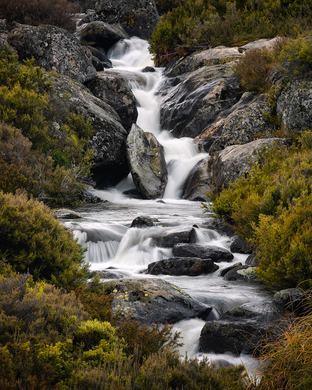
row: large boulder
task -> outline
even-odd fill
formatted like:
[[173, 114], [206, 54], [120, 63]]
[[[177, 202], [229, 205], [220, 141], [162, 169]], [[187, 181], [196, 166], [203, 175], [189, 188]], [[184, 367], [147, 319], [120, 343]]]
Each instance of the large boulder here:
[[142, 324], [167, 323], [174, 323], [186, 319], [198, 317], [203, 319], [207, 318], [212, 308], [193, 299], [188, 294], [178, 287], [162, 279], [126, 279], [124, 280], [117, 280], [104, 283], [104, 288], [106, 293], [110, 293], [112, 300], [112, 308], [113, 312], [119, 312], [124, 315], [130, 315]]
[[179, 137], [186, 136], [195, 137], [201, 134], [208, 126], [214, 122], [219, 112], [225, 110], [233, 105], [238, 101], [240, 86], [237, 78], [233, 76], [231, 68], [227, 65], [217, 65], [215, 66], [205, 66], [196, 71], [189, 74], [184, 80], [174, 87], [169, 90], [162, 103], [161, 108], [161, 128], [170, 130], [174, 136]]
[[210, 259], [201, 259], [192, 257], [192, 258], [186, 257], [188, 258], [171, 258], [162, 260], [149, 264], [147, 273], [154, 275], [161, 275], [159, 274], [179, 276], [179, 275], [198, 276], [204, 274], [209, 274], [214, 272], [220, 268]]
[[177, 230], [175, 227], [173, 231], [171, 230], [167, 231], [163, 234], [154, 239], [157, 246], [161, 247], [170, 248], [179, 243], [195, 243], [196, 241], [196, 233], [194, 228], [185, 230], [185, 228]]
[[243, 176], [250, 172], [252, 162], [258, 161], [257, 152], [259, 152], [264, 148], [268, 149], [275, 145], [279, 147], [286, 143], [286, 139], [272, 138], [267, 139], [260, 139], [241, 145], [234, 145], [226, 147], [224, 150], [220, 151], [213, 165], [213, 181], [215, 188], [219, 190], [223, 187], [227, 188], [230, 182], [234, 183], [240, 176]]
[[121, 26], [108, 24], [102, 21], [94, 21], [84, 25], [79, 29], [78, 34], [79, 38], [84, 41], [89, 42], [89, 44], [100, 47], [107, 51], [116, 43], [120, 40], [123, 39], [129, 38], [128, 34], [125, 32]]
[[225, 280], [230, 281], [235, 281], [252, 283], [256, 282], [257, 283], [261, 282], [256, 272], [256, 268], [245, 264], [246, 265], [240, 265], [236, 267], [229, 270], [225, 274], [223, 271], [224, 278]]
[[187, 199], [193, 201], [208, 201], [208, 192], [212, 189], [211, 184], [211, 176], [209, 168], [209, 158], [205, 158], [198, 162], [191, 171], [188, 176], [185, 182], [184, 192], [182, 198]]
[[97, 20], [99, 20], [109, 24], [121, 24], [125, 31], [131, 36], [136, 36], [143, 39], [149, 39], [151, 36], [155, 27], [159, 20], [158, 12], [154, 0], [98, 0], [95, 7], [96, 13], [86, 16], [80, 23], [85, 23]]
[[120, 118], [114, 109], [106, 103], [92, 95], [88, 89], [78, 82], [74, 82], [66, 76], [60, 76], [50, 75], [50, 79], [54, 87], [51, 98], [58, 111], [58, 120], [53, 123], [54, 127], [53, 131], [56, 137], [59, 136], [58, 129], [63, 123], [63, 119], [67, 117], [69, 113], [73, 112], [79, 114], [87, 120], [89, 120], [94, 130], [94, 134], [90, 138], [90, 146], [94, 153], [94, 157], [92, 167], [93, 179], [99, 188], [104, 188], [115, 184], [128, 174], [129, 170], [126, 158], [126, 146], [127, 132], [120, 123]]
[[136, 122], [138, 114], [136, 101], [135, 97], [128, 84], [122, 75], [116, 72], [103, 72], [98, 75], [98, 77], [86, 83], [85, 84], [95, 96], [102, 100], [114, 108], [120, 117], [122, 125], [127, 131], [131, 131], [132, 124]]
[[263, 336], [270, 330], [273, 332], [279, 332], [275, 326], [279, 320], [281, 320], [284, 313], [278, 306], [273, 303], [257, 303], [255, 304], [245, 304], [235, 308], [221, 315], [218, 320], [206, 322], [201, 332], [199, 343], [199, 348], [201, 352], [210, 352], [219, 353], [230, 352], [238, 355], [242, 352], [249, 353], [255, 353], [263, 340]]
[[87, 48], [83, 48], [75, 37], [67, 31], [56, 26], [44, 25], [37, 26], [19, 25], [16, 28], [12, 29], [8, 35], [8, 43], [17, 51], [20, 60], [35, 58], [34, 64], [48, 70], [53, 70], [61, 74], [69, 76], [72, 80], [77, 81], [82, 83], [96, 77], [97, 73], [91, 61], [91, 53]]
[[154, 199], [162, 197], [168, 178], [168, 174], [165, 160], [163, 147], [152, 133], [144, 132], [141, 128], [134, 124], [133, 125], [127, 139], [127, 155], [130, 168], [134, 183], [138, 190], [145, 199]]
[[215, 246], [209, 245], [211, 246], [205, 246], [200, 244], [196, 244], [179, 243], [181, 244], [176, 244], [173, 248], [172, 252], [175, 257], [195, 257], [203, 259], [211, 259], [215, 262], [228, 261], [226, 262], [232, 261], [234, 257], [232, 253], [225, 249]]

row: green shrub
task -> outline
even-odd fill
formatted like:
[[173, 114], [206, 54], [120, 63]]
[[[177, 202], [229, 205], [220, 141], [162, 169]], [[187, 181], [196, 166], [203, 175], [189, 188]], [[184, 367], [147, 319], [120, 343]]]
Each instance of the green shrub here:
[[89, 275], [88, 266], [83, 260], [83, 250], [74, 240], [70, 232], [66, 231], [62, 225], [55, 218], [52, 211], [42, 203], [32, 199], [28, 200], [25, 194], [12, 195], [0, 192], [0, 233], [1, 251], [6, 253], [6, 257], [16, 272], [24, 272], [28, 270], [36, 279], [41, 278], [51, 281], [57, 286], [61, 286], [72, 289], [77, 287], [85, 282]]
[[312, 68], [312, 37], [307, 37], [305, 38], [299, 38], [292, 41], [287, 42], [287, 43], [281, 52], [279, 58], [279, 62], [286, 62], [285, 70], [291, 77], [301, 75], [307, 76], [311, 74]]
[[2, 17], [6, 19], [10, 24], [14, 21], [23, 24], [37, 25], [44, 24], [51, 24], [66, 29], [70, 32], [75, 32], [75, 24], [74, 15], [82, 10], [81, 9], [78, 4], [67, 0], [56, 0], [52, 1], [44, 0], [31, 0], [27, 1], [17, 0], [2, 0], [0, 4], [0, 13]]
[[309, 249], [312, 245], [311, 226], [312, 216], [311, 212], [312, 198], [312, 131], [307, 131], [298, 138], [298, 144], [288, 148], [284, 147], [279, 150], [274, 148], [260, 154], [258, 163], [253, 164], [250, 175], [240, 178], [227, 189], [222, 190], [220, 194], [211, 194], [211, 198], [214, 202], [212, 209], [217, 215], [232, 224], [238, 233], [253, 243], [258, 253], [258, 259], [259, 263], [258, 272], [267, 286], [273, 290], [290, 287], [294, 287], [301, 283], [304, 288], [310, 287], [311, 283], [312, 260]]

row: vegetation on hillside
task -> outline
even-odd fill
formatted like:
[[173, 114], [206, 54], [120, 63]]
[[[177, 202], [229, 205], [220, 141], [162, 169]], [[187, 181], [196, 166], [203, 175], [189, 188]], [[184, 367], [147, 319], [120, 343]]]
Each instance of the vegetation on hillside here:
[[[0, 51], [0, 137], [1, 141], [0, 148], [0, 189], [6, 192], [14, 192], [18, 189], [25, 189], [27, 193], [50, 203], [73, 203], [78, 201], [83, 185], [84, 178], [88, 176], [92, 157], [92, 153], [88, 146], [88, 141], [92, 131], [91, 125], [75, 112], [63, 113], [63, 118], [58, 117], [59, 111], [54, 107], [50, 97], [53, 87], [43, 70], [34, 66], [32, 60], [27, 60], [23, 64], [19, 63], [17, 55], [5, 44]], [[64, 121], [56, 132], [53, 123], [56, 119]]]
[[155, 56], [155, 60], [159, 64], [178, 55], [182, 56], [187, 50], [201, 49], [223, 45], [237, 45], [262, 38], [271, 38], [278, 36], [296, 37], [302, 34], [308, 34], [311, 28], [312, 14], [311, 1], [297, 0], [283, 0], [279, 1], [271, 0], [250, 0], [231, 1], [223, 0], [185, 0], [163, 15], [150, 40], [150, 50]]

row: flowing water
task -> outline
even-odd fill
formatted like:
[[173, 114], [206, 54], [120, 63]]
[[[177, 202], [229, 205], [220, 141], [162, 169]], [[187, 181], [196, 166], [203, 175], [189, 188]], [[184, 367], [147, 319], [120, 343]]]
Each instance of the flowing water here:
[[[125, 190], [134, 189], [131, 174], [113, 189], [106, 191], [92, 190], [93, 194], [110, 202], [96, 205], [81, 206], [78, 210], [83, 219], [65, 222], [66, 227], [72, 229], [79, 243], [88, 248], [86, 259], [94, 270], [101, 270], [113, 267], [120, 277], [129, 278], [156, 277], [140, 273], [152, 262], [171, 257], [172, 253], [171, 249], [157, 247], [153, 239], [165, 231], [188, 230], [196, 224], [197, 242], [204, 245], [215, 245], [229, 250], [229, 238], [206, 228], [205, 224], [211, 217], [203, 213], [200, 202], [192, 202], [181, 199], [183, 184], [188, 174], [197, 162], [208, 155], [199, 153], [190, 138], [175, 139], [170, 134], [169, 129], [160, 129], [159, 110], [161, 102], [160, 90], [166, 81], [162, 69], [155, 68], [155, 72], [141, 73], [144, 67], [154, 65], [149, 54], [147, 42], [134, 38], [119, 43], [109, 54], [114, 66], [112, 70], [105, 71], [122, 72], [127, 79], [139, 104], [137, 124], [145, 131], [152, 132], [164, 147], [169, 176], [163, 200], [144, 200], [132, 199], [122, 194]], [[213, 306], [212, 318], [218, 318], [221, 313], [247, 302], [255, 303], [270, 300], [271, 296], [263, 287], [251, 284], [225, 281], [219, 275], [221, 269], [229, 266], [229, 263], [219, 263], [219, 270], [212, 274], [195, 277], [181, 276], [160, 276], [186, 291], [194, 298], [202, 302]], [[198, 341], [201, 330], [205, 322], [199, 319], [184, 320], [174, 325], [174, 329], [180, 331], [183, 337], [184, 346], [180, 350], [181, 355], [207, 357], [212, 360], [225, 359], [234, 365], [244, 363], [247, 368], [255, 362], [250, 356], [242, 355], [238, 357], [227, 353], [221, 355], [211, 354], [203, 354], [198, 351]], [[143, 229], [130, 228], [131, 222], [141, 214], [155, 219], [155, 226]], [[245, 263], [247, 255], [236, 254], [232, 263], [239, 262]]]

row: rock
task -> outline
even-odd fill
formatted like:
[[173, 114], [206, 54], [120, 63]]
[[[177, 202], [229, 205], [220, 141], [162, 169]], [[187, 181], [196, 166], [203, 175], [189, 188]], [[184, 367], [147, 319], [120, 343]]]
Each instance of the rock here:
[[272, 138], [271, 130], [271, 126], [266, 118], [265, 114], [269, 114], [271, 110], [266, 99], [265, 95], [257, 95], [250, 93], [244, 93], [240, 101], [236, 105], [232, 106], [225, 119], [223, 119], [221, 136], [214, 141], [209, 150], [210, 155], [231, 145], [241, 145], [253, 141], [257, 138]]
[[125, 277], [126, 276], [122, 273], [117, 271], [111, 270], [103, 270], [101, 271], [97, 271], [96, 275], [97, 275], [102, 279], [120, 279]]
[[212, 260], [208, 259], [202, 259], [191, 257], [185, 258], [171, 258], [162, 260], [149, 264], [147, 273], [154, 275], [160, 275], [160, 274], [177, 276], [181, 275], [196, 276], [215, 272], [219, 268]]
[[218, 232], [220, 235], [224, 235], [229, 237], [233, 237], [234, 235], [234, 231], [231, 227], [226, 224], [224, 220], [220, 219], [211, 219], [211, 220], [204, 223], [204, 226], [208, 229], [214, 230]]
[[85, 84], [92, 93], [97, 97], [114, 108], [120, 117], [123, 127], [129, 132], [133, 123], [136, 123], [138, 115], [136, 99], [128, 84], [125, 80], [122, 75], [115, 72], [104, 72], [99, 74], [97, 78], [85, 83]]
[[80, 23], [81, 24], [90, 22], [96, 20], [100, 20], [109, 24], [121, 24], [125, 31], [131, 36], [136, 36], [146, 40], [150, 38], [159, 20], [159, 16], [157, 10], [154, 0], [116, 0], [112, 1], [108, 0], [99, 0], [96, 4], [95, 10], [96, 14], [86, 16]]
[[107, 294], [110, 293], [112, 298], [112, 308], [113, 312], [119, 311], [124, 315], [131, 314], [132, 318], [140, 322], [140, 324], [149, 324], [158, 323], [163, 324], [167, 322], [172, 324], [181, 320], [198, 317], [206, 320], [212, 308], [193, 299], [185, 292], [178, 287], [162, 279], [126, 279], [124, 280], [117, 280], [104, 283], [104, 288]]
[[283, 87], [282, 91], [277, 99], [277, 105], [276, 110], [281, 122], [282, 129], [286, 129], [286, 132], [291, 135], [295, 131], [302, 131], [305, 129], [310, 129], [312, 121], [312, 82], [308, 80], [296, 80], [290, 82]]
[[239, 97], [238, 93], [240, 89], [238, 79], [233, 76], [233, 72], [228, 65], [215, 65], [217, 66], [203, 67], [187, 76], [181, 83], [170, 89], [163, 101], [161, 107], [161, 127], [164, 129], [170, 129], [173, 135], [177, 137], [187, 136], [191, 137], [195, 137], [201, 134], [208, 126], [214, 122], [219, 112], [228, 108], [233, 105], [238, 101]]
[[116, 26], [106, 23], [102, 21], [93, 21], [83, 26], [79, 29], [78, 34], [79, 38], [87, 42], [92, 42], [91, 46], [98, 46], [102, 48], [107, 52], [112, 46], [120, 40], [124, 39], [129, 38], [128, 34], [125, 32], [121, 26]]
[[232, 253], [251, 254], [252, 252], [252, 246], [247, 241], [242, 238], [238, 236], [233, 236], [231, 242], [230, 246], [230, 250]]
[[19, 25], [8, 33], [8, 42], [17, 52], [20, 60], [35, 58], [34, 66], [39, 66], [47, 70], [53, 70], [60, 74], [68, 75], [72, 80], [77, 81], [82, 83], [96, 77], [97, 73], [91, 61], [91, 53], [86, 47], [82, 48], [78, 40], [67, 31], [55, 26], [47, 25], [33, 26], [23, 25]]
[[154, 67], [148, 66], [146, 66], [142, 71], [143, 73], [154, 72], [156, 71]]
[[245, 304], [222, 314], [218, 320], [206, 322], [201, 332], [199, 343], [199, 348], [201, 352], [208, 352], [221, 353], [230, 352], [238, 355], [242, 352], [247, 353], [256, 353], [258, 348], [263, 340], [263, 336], [269, 331], [273, 332], [272, 338], [279, 330], [274, 326], [283, 318], [283, 312], [277, 305], [264, 303], [255, 305]]
[[98, 72], [100, 72], [104, 70], [104, 67], [102, 63], [97, 57], [93, 56], [92, 57], [92, 63], [95, 68]]
[[305, 296], [301, 289], [299, 288], [291, 288], [287, 289], [281, 290], [275, 293], [273, 297], [274, 302], [285, 310], [288, 311], [295, 313], [297, 315], [301, 315], [304, 311], [304, 306]]
[[80, 114], [84, 119], [89, 120], [94, 130], [94, 134], [90, 137], [90, 146], [94, 153], [94, 157], [91, 170], [93, 174], [92, 178], [96, 183], [97, 187], [102, 188], [116, 184], [124, 177], [128, 174], [129, 170], [126, 158], [126, 144], [127, 132], [120, 123], [120, 118], [114, 109], [106, 103], [92, 95], [88, 89], [82, 85], [69, 79], [65, 76], [60, 76], [50, 75], [50, 79], [54, 87], [51, 98], [58, 110], [58, 121], [57, 126], [61, 126], [64, 119], [72, 112]]
[[256, 267], [258, 266], [257, 253], [255, 250], [254, 252], [250, 254], [247, 258], [245, 262], [246, 265], [248, 265], [252, 267]]
[[136, 199], [142, 199], [142, 197], [138, 190], [136, 189], [132, 189], [130, 190], [125, 191], [124, 190], [123, 195], [125, 195], [131, 198]]
[[184, 191], [182, 198], [187, 199], [193, 201], [208, 201], [208, 193], [211, 189], [211, 176], [210, 178], [208, 163], [209, 157], [198, 162], [189, 174], [185, 182]]
[[139, 216], [134, 219], [131, 224], [131, 228], [135, 227], [138, 228], [143, 228], [155, 226], [154, 225], [152, 218], [144, 216]]
[[88, 48], [91, 52], [92, 54], [92, 58], [96, 57], [97, 58], [100, 60], [104, 68], [108, 68], [109, 69], [113, 67], [111, 62], [103, 50], [90, 46], [88, 46]]
[[205, 246], [198, 244], [188, 244], [182, 243], [180, 244], [176, 244], [173, 248], [173, 255], [176, 257], [195, 257], [203, 259], [210, 259], [216, 262], [227, 261], [231, 261], [234, 257], [232, 253], [225, 249], [219, 247], [213, 246]]
[[0, 19], [0, 32], [5, 32], [7, 27], [7, 20], [5, 19]]
[[81, 219], [81, 215], [78, 213], [74, 211], [67, 209], [59, 209], [54, 211], [58, 219]]
[[274, 146], [275, 144], [279, 147], [286, 143], [286, 139], [273, 138], [268, 139], [261, 139], [242, 145], [233, 145], [227, 147], [219, 153], [216, 160], [213, 165], [213, 180], [215, 188], [219, 190], [223, 187], [227, 188], [230, 182], [235, 182], [240, 176], [245, 175], [250, 172], [251, 162], [257, 161], [257, 151], [261, 151], [264, 147], [269, 148]]
[[157, 246], [167, 248], [171, 248], [175, 245], [179, 243], [195, 243], [196, 241], [196, 234], [195, 229], [190, 229], [192, 230], [176, 230], [173, 232], [170, 231], [154, 239]]
[[227, 273], [232, 270], [243, 265], [241, 264], [243, 263], [239, 262], [237, 263], [236, 263], [232, 265], [229, 267], [225, 268], [220, 271], [220, 276], [222, 276], [222, 277], [226, 275], [226, 273]]
[[163, 147], [152, 133], [145, 132], [135, 124], [133, 124], [129, 135], [127, 139], [127, 156], [133, 180], [136, 187], [141, 194], [146, 199], [155, 199], [162, 196], [167, 182], [168, 176]]
[[260, 282], [260, 280], [257, 275], [255, 271], [256, 267], [251, 267], [248, 265], [241, 265], [231, 270], [225, 274], [224, 279], [230, 281], [235, 281], [256, 282]]

